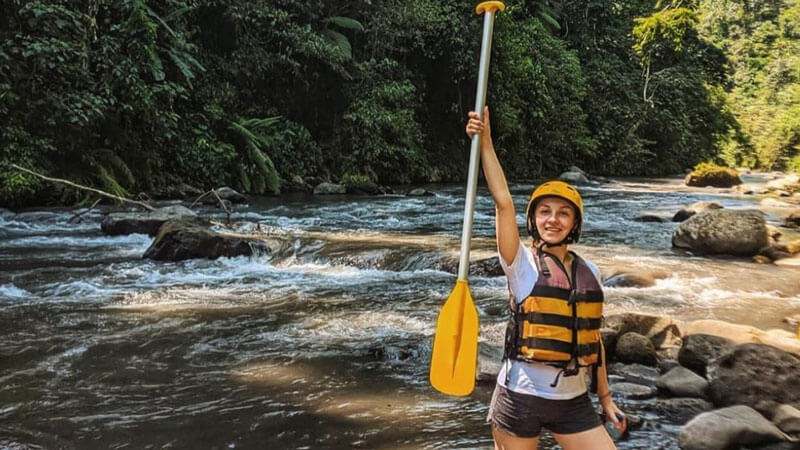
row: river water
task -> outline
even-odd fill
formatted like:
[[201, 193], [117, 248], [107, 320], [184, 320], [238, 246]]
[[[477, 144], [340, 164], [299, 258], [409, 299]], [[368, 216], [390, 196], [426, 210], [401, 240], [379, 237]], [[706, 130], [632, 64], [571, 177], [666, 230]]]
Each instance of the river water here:
[[[68, 223], [72, 210], [36, 210], [0, 217], [0, 448], [490, 448], [491, 438], [485, 419], [492, 385], [479, 385], [469, 398], [446, 397], [431, 389], [426, 378], [436, 317], [456, 278], [438, 268], [443, 260], [457, 257], [463, 213], [463, 186], [427, 186], [436, 195], [425, 197], [288, 196], [256, 199], [233, 215], [236, 230], [261, 232], [281, 245], [270, 255], [164, 263], [140, 259], [152, 238], [142, 235], [107, 237], [100, 232], [101, 213], [89, 212], [80, 223]], [[676, 178], [649, 180], [620, 180], [583, 189], [587, 218], [578, 252], [595, 261], [607, 273], [615, 268], [664, 271], [668, 276], [649, 288], [607, 288], [607, 314], [628, 311], [667, 314], [681, 320], [716, 318], [764, 328], [789, 328], [782, 318], [800, 312], [800, 271], [733, 258], [699, 258], [669, 248], [675, 223], [644, 223], [633, 220], [645, 211], [668, 218], [682, 206], [701, 200], [715, 200], [730, 208], [752, 208], [759, 199], [722, 190], [687, 188]], [[470, 288], [481, 318], [481, 340], [500, 343], [506, 294], [504, 277], [472, 277]], [[634, 402], [618, 397], [621, 407], [642, 417], [643, 425], [618, 445], [624, 449], [677, 448], [678, 426], [663, 422], [648, 406], [655, 400]], [[480, 189], [475, 220], [472, 258], [494, 256], [493, 206], [486, 190]], [[532, 184], [513, 184], [518, 211], [523, 211]], [[770, 211], [768, 222], [779, 226], [779, 211]], [[745, 180], [757, 186], [766, 180], [761, 175]], [[541, 448], [557, 448], [546, 435]]]

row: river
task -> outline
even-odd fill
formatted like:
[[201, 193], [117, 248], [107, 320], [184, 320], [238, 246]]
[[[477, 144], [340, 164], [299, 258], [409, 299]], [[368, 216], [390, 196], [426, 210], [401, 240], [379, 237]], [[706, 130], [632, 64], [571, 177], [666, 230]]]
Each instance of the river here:
[[[458, 257], [464, 186], [432, 185], [428, 197], [384, 196], [377, 197], [289, 195], [254, 199], [248, 206], [238, 206], [233, 216], [237, 231], [261, 231], [284, 244], [270, 255], [166, 263], [140, 259], [152, 239], [146, 235], [104, 236], [100, 230], [101, 213], [94, 211], [69, 224], [73, 210], [47, 208], [0, 216], [0, 448], [490, 448], [492, 439], [485, 418], [492, 386], [480, 384], [469, 398], [441, 396], [428, 385], [427, 373], [436, 316], [456, 277], [437, 268], [443, 259]], [[800, 311], [800, 269], [755, 264], [744, 258], [699, 258], [670, 248], [670, 236], [678, 224], [635, 221], [643, 211], [669, 217], [684, 205], [703, 200], [718, 201], [728, 208], [752, 208], [759, 199], [720, 189], [686, 188], [678, 177], [646, 180], [624, 179], [581, 189], [587, 209], [583, 237], [575, 249], [608, 272], [611, 268], [661, 270], [669, 275], [650, 288], [606, 288], [607, 314], [632, 311], [670, 315], [680, 320], [714, 318], [765, 328], [790, 328], [782, 319]], [[481, 340], [500, 342], [506, 291], [504, 277], [474, 277], [469, 281], [481, 321]], [[622, 408], [642, 417], [643, 425], [618, 445], [622, 449], [677, 448], [678, 427], [658, 420], [647, 402], [616, 399]], [[472, 258], [494, 256], [493, 207], [485, 188], [479, 189]], [[520, 224], [532, 184], [513, 184]], [[744, 179], [758, 188], [766, 177], [754, 174]], [[772, 211], [767, 222], [778, 227], [779, 215]], [[547, 435], [541, 448], [557, 448]], [[781, 229], [791, 239], [799, 236]]]

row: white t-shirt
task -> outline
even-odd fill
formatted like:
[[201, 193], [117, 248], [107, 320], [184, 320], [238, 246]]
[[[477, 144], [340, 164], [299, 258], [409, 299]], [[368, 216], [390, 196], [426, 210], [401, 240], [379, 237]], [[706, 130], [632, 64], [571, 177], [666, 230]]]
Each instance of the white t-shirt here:
[[[559, 373], [559, 368], [536, 362], [529, 363], [509, 359], [502, 364], [497, 379], [497, 383], [515, 392], [556, 400], [571, 399], [583, 394], [587, 389], [585, 377], [587, 370], [583, 367], [578, 375], [569, 377], [561, 375], [558, 379], [558, 384], [554, 387], [550, 387]], [[532, 249], [528, 248], [521, 242], [513, 262], [509, 267], [500, 256], [500, 263], [506, 275], [510, 291], [517, 303], [523, 302], [530, 294], [538, 278], [538, 270], [534, 260]], [[592, 272], [600, 279], [600, 272], [596, 265], [589, 260], [583, 259]], [[508, 385], [506, 385], [506, 376], [508, 372]]]

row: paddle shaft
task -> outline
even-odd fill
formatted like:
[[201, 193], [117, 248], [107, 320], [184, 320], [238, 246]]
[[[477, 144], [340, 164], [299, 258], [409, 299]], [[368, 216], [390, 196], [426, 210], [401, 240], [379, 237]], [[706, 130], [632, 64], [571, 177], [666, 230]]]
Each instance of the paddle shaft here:
[[[458, 280], [467, 280], [469, 269], [469, 258], [473, 221], [476, 199], [478, 171], [480, 158], [480, 135], [476, 134], [472, 137], [465, 204], [465, 212], [462, 230], [461, 247], [458, 274]], [[481, 119], [485, 104], [488, 80], [488, 71], [489, 67], [495, 11], [485, 11], [484, 19], [480, 61], [476, 96], [475, 109]]]

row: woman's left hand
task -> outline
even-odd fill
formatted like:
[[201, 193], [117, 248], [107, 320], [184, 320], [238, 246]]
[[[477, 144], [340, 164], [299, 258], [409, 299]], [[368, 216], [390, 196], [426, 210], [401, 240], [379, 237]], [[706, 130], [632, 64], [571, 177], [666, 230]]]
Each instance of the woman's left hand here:
[[623, 433], [627, 427], [627, 419], [625, 415], [616, 405], [609, 394], [607, 397], [603, 398], [600, 402], [605, 414], [606, 418], [613, 423], [616, 429], [621, 433]]

